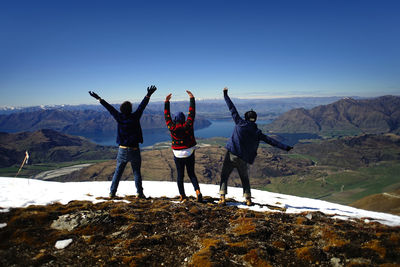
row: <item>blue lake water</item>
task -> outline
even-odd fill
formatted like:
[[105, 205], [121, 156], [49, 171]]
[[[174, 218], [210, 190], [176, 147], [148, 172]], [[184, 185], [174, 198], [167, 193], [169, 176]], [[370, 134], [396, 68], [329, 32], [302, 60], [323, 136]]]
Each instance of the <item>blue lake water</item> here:
[[[211, 125], [205, 128], [195, 130], [195, 137], [198, 138], [224, 137], [230, 137], [232, 133], [234, 126], [234, 122], [231, 120], [211, 120]], [[141, 147], [150, 146], [156, 143], [163, 142], [171, 140], [169, 132], [166, 128], [162, 129], [157, 129], [143, 130], [143, 137], [144, 141]], [[116, 135], [108, 135], [110, 136], [105, 136], [87, 137], [98, 144], [103, 145], [116, 145]], [[257, 121], [258, 125], [270, 123], [272, 121], [261, 121]]]

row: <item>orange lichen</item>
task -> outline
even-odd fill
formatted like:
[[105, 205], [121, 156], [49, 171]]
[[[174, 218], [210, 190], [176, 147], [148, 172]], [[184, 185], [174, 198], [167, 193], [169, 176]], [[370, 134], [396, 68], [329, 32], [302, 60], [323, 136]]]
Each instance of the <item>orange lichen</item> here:
[[252, 249], [244, 256], [244, 260], [250, 264], [251, 266], [262, 267], [267, 267], [271, 266], [268, 262], [261, 257], [259, 251], [256, 249]]
[[251, 233], [255, 231], [256, 227], [256, 226], [254, 223], [252, 218], [240, 218], [232, 222], [232, 223], [237, 225], [233, 228], [233, 231], [237, 236], [246, 235]]
[[379, 267], [399, 267], [399, 264], [391, 263], [386, 263], [379, 265]]
[[233, 247], [242, 247], [244, 248], [248, 246], [248, 241], [246, 240], [242, 242], [227, 243], [228, 246]]
[[350, 241], [339, 238], [338, 236], [332, 229], [328, 228], [324, 228], [323, 230], [322, 228], [322, 232], [321, 236], [323, 240], [326, 244], [323, 248], [324, 251], [329, 251], [331, 247], [341, 247], [349, 243], [350, 243]]
[[310, 251], [312, 247], [308, 246], [304, 247], [298, 248], [296, 250], [296, 254], [299, 259], [311, 262], [314, 261], [314, 257], [312, 255], [311, 251]]
[[304, 217], [297, 217], [296, 220], [296, 224], [303, 224], [307, 219]]
[[201, 267], [209, 267], [213, 266], [212, 259], [211, 260], [212, 252], [210, 249], [212, 247], [217, 247], [217, 245], [222, 241], [215, 239], [210, 239], [208, 238], [201, 241], [202, 248], [199, 251], [194, 254], [193, 254], [191, 262], [188, 266]]
[[386, 255], [386, 249], [379, 244], [381, 243], [377, 240], [372, 240], [368, 242], [363, 244], [362, 248], [365, 248], [370, 249], [376, 252], [380, 257], [380, 258], [384, 258]]
[[280, 240], [276, 241], [275, 240], [272, 244], [272, 245], [280, 250], [283, 250], [281, 251], [285, 250], [286, 246], [284, 242]]
[[140, 265], [142, 264], [138, 264], [137, 261], [138, 260], [143, 259], [141, 258], [147, 257], [147, 255], [142, 253], [142, 254], [137, 255], [133, 256], [123, 256], [122, 259], [122, 263], [131, 267], [141, 266]]
[[400, 239], [400, 234], [398, 233], [394, 233], [394, 232], [390, 235], [389, 240], [394, 244], [398, 244]]

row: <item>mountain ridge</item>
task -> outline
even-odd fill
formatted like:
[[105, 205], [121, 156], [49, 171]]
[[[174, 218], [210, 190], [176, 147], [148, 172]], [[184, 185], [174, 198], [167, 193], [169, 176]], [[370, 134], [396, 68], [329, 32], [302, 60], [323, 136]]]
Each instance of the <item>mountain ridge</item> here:
[[0, 167], [7, 167], [21, 163], [25, 156], [25, 151], [29, 151], [30, 157], [29, 162], [37, 163], [60, 162], [83, 160], [87, 160], [110, 159], [115, 157], [116, 152], [115, 148], [97, 145], [82, 137], [64, 134], [50, 129], [43, 129], [35, 132], [9, 133], [0, 132]]
[[349, 98], [342, 99], [331, 104], [318, 106], [308, 110], [303, 108], [291, 110], [285, 113], [280, 116], [270, 124], [267, 125], [263, 128], [271, 132], [292, 133], [316, 133], [320, 135], [336, 136], [341, 135], [353, 135], [369, 133], [383, 133], [387, 132], [396, 133], [400, 133], [400, 97], [396, 96], [382, 96], [377, 98], [357, 100]]
[[[113, 117], [106, 111], [84, 110], [67, 110], [51, 109], [49, 110], [41, 110], [30, 112], [15, 113], [8, 115], [0, 115], [0, 131], [9, 132], [35, 131], [42, 129], [50, 129], [69, 134], [86, 136], [96, 134], [107, 134], [111, 133], [115, 134], [117, 130], [117, 124]], [[141, 124], [143, 129], [167, 129], [165, 123], [164, 115], [146, 112], [142, 115]], [[195, 128], [197, 129], [209, 126], [212, 123], [201, 116], [197, 116], [195, 122]]]

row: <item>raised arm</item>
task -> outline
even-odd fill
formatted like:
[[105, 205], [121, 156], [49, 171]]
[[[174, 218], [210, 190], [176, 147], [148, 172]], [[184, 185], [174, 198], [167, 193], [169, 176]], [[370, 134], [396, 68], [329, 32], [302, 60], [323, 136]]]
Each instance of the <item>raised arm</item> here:
[[236, 108], [231, 100], [228, 95], [228, 89], [226, 86], [223, 90], [224, 98], [227, 105], [231, 113], [233, 119], [235, 123], [235, 124], [239, 124], [243, 120], [238, 113], [238, 112], [236, 109]]
[[166, 98], [164, 108], [164, 116], [168, 129], [172, 129], [175, 126], [171, 118], [170, 111], [170, 101], [172, 94], [168, 94]]
[[113, 106], [108, 103], [103, 99], [98, 96], [95, 92], [91, 91], [89, 91], [89, 94], [97, 100], [103, 105], [116, 120], [118, 120], [119, 113]]
[[190, 98], [190, 102], [189, 111], [188, 117], [186, 121], [186, 127], [192, 127], [193, 123], [194, 125], [195, 115], [195, 99], [193, 95], [190, 91], [186, 90], [188, 91], [186, 91]]
[[147, 94], [141, 102], [138, 107], [136, 111], [134, 112], [140, 117], [142, 114], [144, 110], [149, 102], [151, 95], [157, 90], [156, 86], [152, 85], [149, 87], [147, 87]]

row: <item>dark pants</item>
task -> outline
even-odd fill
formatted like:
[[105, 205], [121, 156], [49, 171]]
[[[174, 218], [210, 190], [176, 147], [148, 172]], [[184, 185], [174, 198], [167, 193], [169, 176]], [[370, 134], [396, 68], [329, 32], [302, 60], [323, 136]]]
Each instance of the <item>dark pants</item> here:
[[178, 176], [177, 179], [177, 183], [179, 191], [179, 194], [183, 196], [185, 195], [184, 184], [184, 171], [185, 165], [189, 177], [195, 190], [200, 190], [197, 178], [195, 174], [195, 152], [193, 152], [192, 155], [186, 158], [178, 158], [174, 156], [174, 159], [176, 166]]
[[243, 189], [244, 197], [246, 198], [251, 197], [250, 186], [248, 174], [248, 170], [247, 163], [240, 158], [232, 154], [228, 151], [227, 151], [225, 155], [225, 159], [224, 160], [221, 175], [220, 192], [221, 196], [227, 194], [228, 178], [235, 167], [238, 170], [239, 176], [241, 180]]
[[135, 181], [136, 188], [137, 190], [137, 194], [143, 194], [142, 182], [141, 171], [141, 160], [140, 149], [124, 148], [119, 148], [117, 157], [117, 161], [116, 168], [114, 173], [110, 190], [110, 193], [114, 195], [116, 194], [120, 179], [126, 166], [129, 161], [132, 168]]

